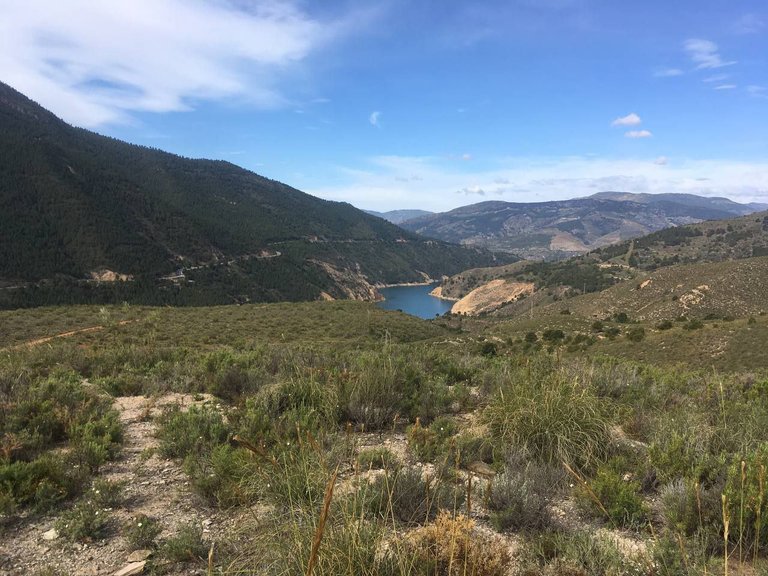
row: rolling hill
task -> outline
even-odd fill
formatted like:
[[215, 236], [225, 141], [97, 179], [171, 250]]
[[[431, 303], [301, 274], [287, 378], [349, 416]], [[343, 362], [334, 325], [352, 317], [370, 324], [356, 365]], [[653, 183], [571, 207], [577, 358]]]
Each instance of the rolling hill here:
[[121, 301], [182, 304], [210, 304], [237, 301], [311, 300], [321, 298], [375, 298], [375, 285], [421, 280], [497, 261], [491, 253], [422, 238], [343, 203], [324, 201], [226, 162], [190, 159], [144, 147], [133, 145], [70, 126], [5, 84], [0, 83], [0, 288], [0, 306]]
[[739, 204], [724, 198], [708, 198], [687, 194], [635, 194], [615, 192], [603, 192], [590, 197], [570, 200], [534, 203], [482, 202], [443, 213], [424, 216], [406, 221], [400, 224], [405, 229], [430, 237], [446, 241], [510, 252], [528, 259], [560, 259], [671, 227], [708, 220], [742, 216], [756, 211], [759, 206]]

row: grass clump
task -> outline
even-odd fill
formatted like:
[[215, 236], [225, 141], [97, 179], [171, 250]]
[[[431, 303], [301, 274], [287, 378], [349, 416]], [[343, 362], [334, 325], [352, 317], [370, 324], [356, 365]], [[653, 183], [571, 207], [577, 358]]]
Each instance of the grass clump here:
[[609, 434], [610, 418], [606, 408], [606, 400], [597, 397], [588, 384], [576, 379], [567, 379], [556, 373], [551, 373], [544, 380], [522, 379], [504, 384], [491, 400], [484, 413], [484, 417], [493, 437], [498, 439], [505, 449], [515, 447], [525, 450], [533, 457], [543, 462], [558, 465], [562, 462], [581, 468], [594, 467], [608, 455], [611, 442]]
[[390, 450], [384, 447], [377, 447], [359, 451], [357, 458], [358, 467], [362, 470], [385, 469], [396, 469], [399, 465], [399, 461], [396, 455]]
[[393, 472], [388, 472], [378, 477], [370, 488], [370, 508], [377, 515], [383, 518], [390, 518], [409, 525], [415, 525], [433, 520], [441, 509], [456, 510], [463, 504], [465, 495], [462, 487], [455, 486], [437, 477], [423, 477], [420, 469], [411, 467], [405, 467]]

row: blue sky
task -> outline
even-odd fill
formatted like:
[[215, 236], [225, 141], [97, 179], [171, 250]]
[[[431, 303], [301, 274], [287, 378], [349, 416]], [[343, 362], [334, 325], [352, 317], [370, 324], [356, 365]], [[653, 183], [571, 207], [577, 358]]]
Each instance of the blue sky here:
[[420, 208], [439, 211], [484, 200], [537, 201], [582, 196], [604, 190], [639, 192], [681, 192], [726, 196], [738, 201], [768, 201], [768, 7], [764, 0], [509, 0], [505, 1], [405, 0], [364, 1], [160, 0], [97, 3], [90, 0], [0, 0], [0, 78], [70, 122], [111, 136], [189, 156], [224, 159], [316, 195], [370, 209]]

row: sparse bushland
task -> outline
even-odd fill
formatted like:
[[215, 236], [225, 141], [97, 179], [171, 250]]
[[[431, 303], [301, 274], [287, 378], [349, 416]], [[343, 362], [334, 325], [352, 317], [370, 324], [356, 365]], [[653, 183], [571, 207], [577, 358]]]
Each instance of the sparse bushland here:
[[[302, 318], [291, 308], [262, 312], [266, 326], [255, 326], [256, 316], [239, 325], [234, 310], [200, 311], [197, 318], [206, 322], [194, 335], [194, 311], [157, 311], [166, 317], [148, 337], [145, 323], [110, 326], [100, 341], [87, 334], [38, 348], [6, 351], [0, 358], [3, 428], [0, 499], [4, 520], [56, 510], [70, 525], [62, 535], [81, 541], [124, 533], [124, 524], [103, 520], [102, 510], [119, 505], [122, 488], [99, 480], [104, 460], [115, 457], [121, 437], [106, 393], [214, 392], [219, 398], [198, 407], [168, 410], [155, 419], [160, 453], [181, 463], [197, 496], [193, 505], [246, 517], [233, 534], [207, 534], [204, 543], [198, 524], [157, 545], [158, 555], [174, 562], [195, 562], [200, 570], [215, 539], [215, 564], [224, 573], [304, 574], [314, 553], [314, 574], [388, 574], [393, 575], [489, 573], [506, 560], [499, 547], [515, 542], [514, 569], [520, 574], [686, 574], [722, 571], [723, 556], [759, 567], [768, 554], [764, 447], [768, 441], [768, 378], [762, 370], [725, 373], [566, 353], [563, 342], [552, 350], [522, 349], [524, 331], [498, 345], [496, 355], [486, 355], [471, 333], [453, 331], [449, 319], [414, 325], [427, 339], [415, 342], [407, 321], [369, 318], [393, 329], [388, 338], [370, 335], [364, 308], [352, 303], [347, 336], [332, 320], [327, 328], [320, 313]], [[297, 327], [301, 334], [270, 341], [284, 311], [284, 327]], [[621, 536], [641, 543], [634, 552], [613, 542]], [[642, 342], [615, 341], [640, 349], [658, 333], [648, 330]], [[324, 341], [321, 337], [338, 329], [339, 341]], [[473, 560], [478, 552], [490, 562], [485, 568]], [[724, 535], [723, 494], [730, 528]], [[313, 542], [319, 533], [322, 541], [313, 554]], [[217, 332], [230, 329], [229, 343]], [[77, 450], [92, 441], [98, 448]], [[252, 331], [268, 336], [253, 340]]]

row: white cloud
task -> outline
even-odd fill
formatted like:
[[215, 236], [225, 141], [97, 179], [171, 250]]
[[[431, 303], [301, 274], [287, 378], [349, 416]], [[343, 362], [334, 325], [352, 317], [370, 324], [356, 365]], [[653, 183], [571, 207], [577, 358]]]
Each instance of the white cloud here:
[[375, 127], [380, 127], [379, 121], [382, 114], [382, 112], [380, 111], [375, 111], [370, 114], [369, 119], [369, 123]]
[[683, 70], [676, 68], [665, 68], [663, 69], [657, 70], [654, 74], [655, 77], [663, 78], [668, 77], [674, 77], [679, 76], [684, 74]]
[[634, 131], [629, 131], [625, 133], [625, 137], [632, 139], [639, 139], [648, 138], [652, 137], [652, 133], [648, 130], [632, 130]]
[[90, 127], [129, 120], [132, 112], [144, 111], [159, 112], [190, 110], [196, 101], [237, 98], [259, 108], [287, 105], [280, 83], [295, 64], [302, 62], [341, 32], [342, 22], [324, 24], [306, 15], [295, 1], [256, 0], [246, 3], [229, 0], [135, 0], [116, 2], [94, 2], [90, 0], [0, 0], [0, 78], [72, 123]]
[[728, 74], [717, 74], [712, 76], [711, 76], [704, 79], [702, 81], [706, 83], [713, 83], [722, 82], [727, 79], [731, 76]]
[[716, 86], [712, 89], [717, 90], [732, 90], [738, 87], [734, 84], [723, 84], [721, 85]]
[[472, 159], [472, 155], [468, 153], [464, 153], [463, 155], [462, 153], [461, 159], [465, 161], [468, 161]]
[[[557, 200], [589, 195], [606, 190], [655, 193], [670, 192], [692, 193], [707, 196], [724, 196], [740, 202], [768, 202], [768, 163], [712, 159], [692, 160], [677, 157], [666, 165], [659, 163], [655, 157], [618, 160], [588, 156], [550, 158], [532, 157], [517, 157], [498, 160], [495, 166], [485, 170], [474, 169], [474, 164], [456, 163], [441, 157], [409, 157], [388, 156], [371, 158], [368, 170], [340, 168], [338, 180], [321, 188], [307, 188], [308, 192], [327, 199], [345, 201], [364, 208], [384, 210], [403, 208], [447, 210], [499, 194], [505, 201], [522, 202]], [[413, 174], [419, 174], [419, 181], [406, 181]], [[402, 176], [405, 181], [396, 181], [396, 176]]]
[[641, 124], [642, 122], [641, 118], [635, 113], [631, 113], [623, 117], [620, 117], [614, 120], [611, 125], [615, 127], [616, 126], [636, 126]]
[[669, 161], [667, 157], [665, 156], [660, 156], [654, 160], [654, 164], [660, 166], [665, 166], [667, 165]]
[[768, 88], [764, 86], [754, 85], [750, 85], [746, 87], [747, 93], [752, 96], [762, 98], [768, 98]]
[[684, 43], [684, 47], [690, 58], [696, 65], [696, 69], [715, 69], [736, 64], [736, 61], [724, 61], [719, 53], [718, 45], [708, 40], [700, 39], [689, 39]]

